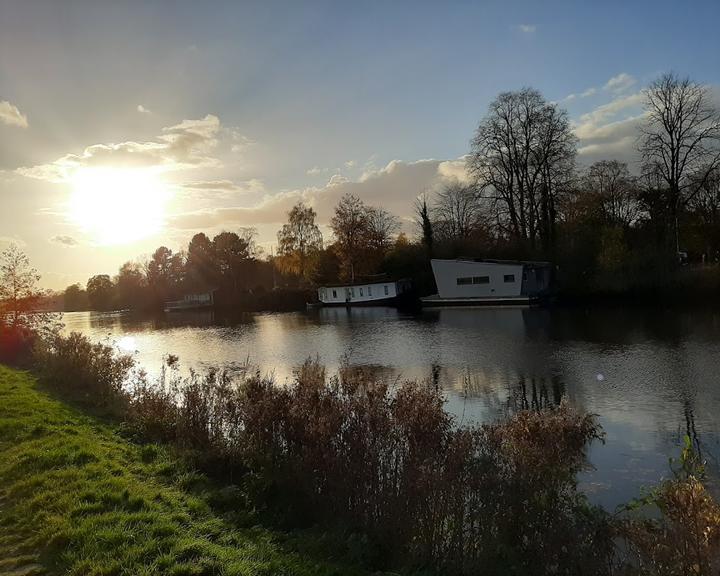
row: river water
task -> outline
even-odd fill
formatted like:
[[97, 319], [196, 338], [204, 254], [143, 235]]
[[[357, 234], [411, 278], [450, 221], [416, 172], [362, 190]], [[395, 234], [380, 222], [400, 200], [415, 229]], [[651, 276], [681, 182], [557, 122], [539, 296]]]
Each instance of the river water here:
[[595, 443], [588, 454], [593, 468], [580, 476], [580, 484], [594, 502], [612, 509], [669, 474], [668, 458], [679, 454], [685, 435], [689, 435], [707, 462], [713, 486], [720, 475], [720, 312], [605, 308], [598, 309], [560, 308], [445, 309], [407, 315], [391, 308], [328, 308], [309, 312], [249, 314], [232, 320], [214, 317], [211, 312], [178, 313], [156, 318], [139, 317], [126, 313], [65, 313], [65, 330], [81, 332], [94, 340], [109, 341], [125, 352], [131, 352], [150, 374], [159, 372], [165, 354], [179, 355], [181, 367], [203, 370], [211, 365], [237, 371], [249, 361], [282, 382], [292, 375], [293, 368], [309, 357], [318, 357], [332, 372], [341, 361], [373, 368], [381, 378], [434, 380], [446, 391], [449, 409], [461, 424], [499, 419], [510, 409], [556, 403], [563, 397], [597, 416], [606, 434], [605, 444]]

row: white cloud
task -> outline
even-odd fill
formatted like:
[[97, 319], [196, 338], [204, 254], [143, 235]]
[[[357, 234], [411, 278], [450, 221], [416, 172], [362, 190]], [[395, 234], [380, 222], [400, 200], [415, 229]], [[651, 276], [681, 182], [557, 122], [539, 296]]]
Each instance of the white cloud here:
[[213, 198], [224, 197], [239, 194], [265, 194], [265, 188], [264, 183], [258, 179], [252, 179], [236, 183], [226, 178], [221, 180], [207, 180], [182, 183], [180, 186], [184, 191], [195, 196]]
[[220, 129], [219, 119], [212, 114], [200, 119], [184, 120], [179, 124], [164, 128], [155, 141], [145, 142], [128, 141], [120, 143], [98, 144], [87, 147], [81, 154], [67, 154], [48, 164], [17, 168], [16, 172], [24, 176], [59, 183], [66, 182], [77, 169], [90, 166], [131, 167], [156, 168], [165, 171], [203, 167], [217, 167], [221, 165], [219, 160], [208, 155], [217, 146], [217, 135]]
[[57, 235], [52, 237], [49, 241], [52, 243], [58, 244], [67, 247], [75, 247], [80, 243], [76, 239], [70, 236], [66, 235]]
[[148, 115], [152, 114], [151, 110], [145, 107], [141, 104], [138, 104], [136, 109], [139, 113]]
[[344, 163], [344, 164], [346, 168], [353, 168], [356, 164], [355, 160], [349, 160]]
[[314, 166], [306, 171], [306, 174], [309, 175], [313, 176], [328, 172], [328, 168], [321, 168], [317, 166]]
[[28, 128], [28, 123], [27, 117], [25, 114], [21, 113], [18, 107], [3, 99], [0, 103], [0, 122], [11, 126], [15, 126], [23, 128]]
[[623, 92], [635, 84], [636, 82], [635, 78], [628, 74], [623, 72], [609, 79], [602, 89], [615, 93], [619, 93]]
[[597, 89], [593, 87], [591, 87], [586, 90], [580, 94], [580, 97], [583, 98], [589, 97], [594, 95], [597, 91]]
[[582, 115], [573, 125], [574, 131], [580, 140], [578, 150], [581, 160], [590, 162], [596, 160], [613, 158], [630, 163], [637, 161], [636, 145], [640, 127], [644, 119], [643, 105], [644, 99], [642, 91], [625, 96], [619, 97], [608, 103], [599, 106], [590, 112]]
[[530, 34], [535, 32], [537, 28], [538, 27], [534, 24], [519, 24], [517, 27], [520, 31], [526, 34]]
[[445, 182], [457, 178], [467, 178], [464, 158], [444, 161], [430, 159], [413, 162], [394, 160], [381, 169], [366, 173], [358, 180], [350, 180], [339, 174], [334, 174], [324, 186], [299, 189], [266, 196], [255, 206], [217, 208], [177, 214], [169, 219], [170, 227], [181, 230], [207, 230], [225, 227], [256, 226], [280, 226], [285, 220], [288, 212], [296, 202], [302, 201], [314, 207], [318, 214], [318, 221], [323, 225], [330, 220], [335, 204], [346, 193], [354, 194], [370, 205], [380, 205], [403, 219], [407, 219], [412, 216], [415, 199], [424, 192], [432, 193]]

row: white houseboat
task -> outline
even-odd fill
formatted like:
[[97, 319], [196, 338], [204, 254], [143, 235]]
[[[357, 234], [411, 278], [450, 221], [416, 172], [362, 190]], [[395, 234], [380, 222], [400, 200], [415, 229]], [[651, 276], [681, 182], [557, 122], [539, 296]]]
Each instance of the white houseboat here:
[[440, 306], [516, 305], [529, 305], [537, 302], [549, 294], [552, 268], [550, 263], [542, 262], [457, 259], [453, 260], [433, 259], [431, 264], [437, 287], [438, 293], [421, 299], [422, 305], [427, 307]]
[[402, 296], [410, 293], [412, 285], [411, 281], [406, 279], [396, 280], [379, 280], [374, 279], [363, 282], [358, 282], [318, 287], [318, 294], [319, 304], [323, 306], [358, 306], [391, 305], [397, 303]]
[[209, 290], [211, 291], [195, 294], [187, 294], [180, 300], [166, 301], [164, 305], [164, 311], [169, 312], [196, 309], [211, 308], [214, 306], [214, 294], [215, 290]]

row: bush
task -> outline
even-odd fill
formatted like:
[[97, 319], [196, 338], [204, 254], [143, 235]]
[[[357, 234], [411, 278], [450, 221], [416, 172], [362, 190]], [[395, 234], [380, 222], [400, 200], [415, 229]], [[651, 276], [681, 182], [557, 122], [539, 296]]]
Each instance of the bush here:
[[702, 482], [704, 475], [704, 467], [692, 447], [690, 440], [687, 436], [678, 467], [673, 469], [674, 477], [662, 483], [645, 497], [631, 503], [626, 509], [631, 512], [646, 508], [659, 512], [661, 516], [653, 518], [638, 518], [631, 516], [622, 520], [618, 528], [635, 560], [626, 569], [628, 574], [668, 576], [708, 576], [720, 573], [720, 506], [707, 490]]
[[32, 350], [36, 340], [36, 335], [34, 331], [23, 325], [6, 325], [0, 318], [0, 363], [17, 366], [22, 366], [28, 364], [32, 356]]
[[119, 354], [112, 347], [99, 343], [93, 344], [85, 337], [77, 333], [72, 333], [67, 337], [55, 335], [46, 340], [39, 342], [34, 354], [39, 375], [43, 381], [73, 398], [96, 407], [113, 411], [120, 415], [126, 414], [130, 398], [126, 386], [134, 373], [135, 363], [131, 356]]

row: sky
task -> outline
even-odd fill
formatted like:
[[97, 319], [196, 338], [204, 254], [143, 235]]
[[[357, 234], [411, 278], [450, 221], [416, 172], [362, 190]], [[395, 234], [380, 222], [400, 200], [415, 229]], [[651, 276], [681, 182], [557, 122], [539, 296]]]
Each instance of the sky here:
[[715, 96], [720, 93], [720, 4], [716, 1], [484, 1], [466, 2], [380, 1], [136, 2], [0, 0], [0, 249], [12, 242], [22, 246], [43, 276], [43, 285], [56, 290], [99, 273], [115, 274], [123, 262], [151, 254], [158, 245], [183, 249], [193, 234], [256, 227], [258, 244], [269, 253], [288, 210], [300, 199], [314, 207], [326, 238], [333, 206], [344, 193], [351, 192], [370, 204], [384, 206], [409, 225], [414, 199], [423, 192], [431, 193], [451, 178], [465, 178], [463, 155], [490, 102], [501, 92], [531, 86], [567, 111], [579, 141], [578, 162], [582, 165], [601, 159], [618, 159], [635, 165], [637, 129], [642, 120], [642, 89], [664, 72], [673, 71], [707, 85]]

